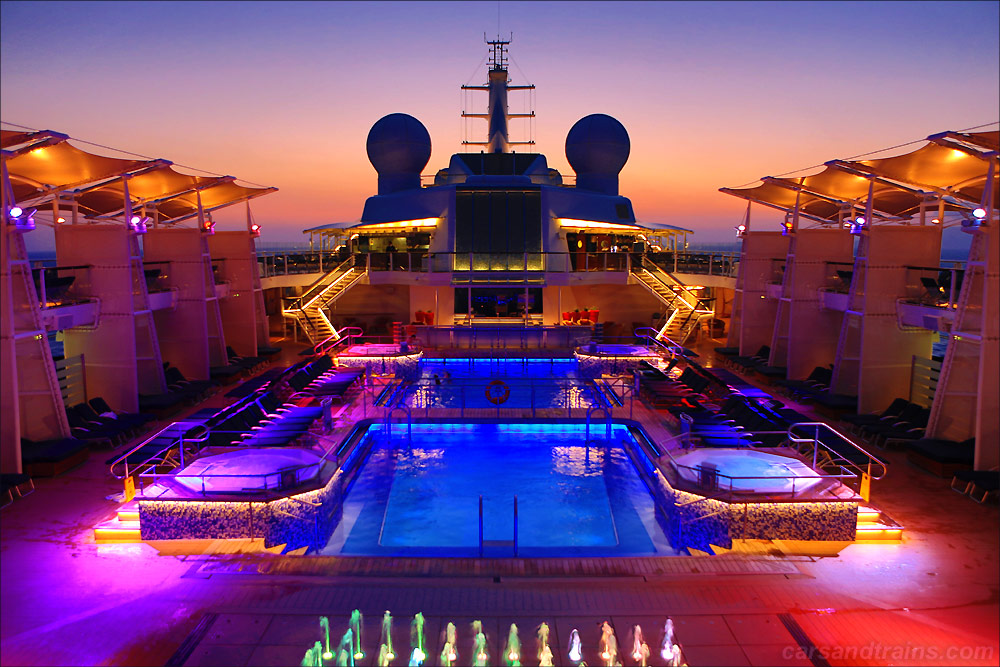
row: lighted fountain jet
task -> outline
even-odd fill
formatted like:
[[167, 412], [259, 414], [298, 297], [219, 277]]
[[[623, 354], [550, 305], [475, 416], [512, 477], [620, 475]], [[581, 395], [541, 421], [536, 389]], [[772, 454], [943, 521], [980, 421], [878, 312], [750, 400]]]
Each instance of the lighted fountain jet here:
[[539, 667], [553, 667], [553, 654], [549, 642], [549, 626], [543, 622], [540, 625], [537, 631], [537, 635], [539, 648], [537, 656], [539, 663]]
[[322, 654], [323, 660], [331, 660], [333, 657], [330, 647], [330, 632], [329, 619], [325, 616], [321, 616], [319, 619], [320, 627], [323, 634], [325, 650]]
[[666, 661], [667, 667], [684, 667], [685, 664], [683, 660], [680, 646], [676, 643], [671, 646], [671, 655]]
[[635, 625], [633, 629], [633, 639], [632, 658], [642, 667], [647, 667], [650, 655], [650, 650], [644, 639], [640, 625]]
[[387, 610], [384, 614], [383, 619], [378, 663], [379, 667], [388, 667], [395, 656], [392, 645], [391, 629], [392, 623], [392, 618], [391, 613]]
[[361, 632], [362, 618], [360, 610], [356, 609], [352, 612], [350, 619], [350, 625], [353, 635], [353, 657], [356, 662], [366, 657], [361, 647]]
[[447, 667], [452, 667], [458, 659], [456, 629], [455, 624], [448, 622], [445, 633], [445, 641], [440, 662]]
[[582, 644], [578, 630], [574, 628], [571, 633], [569, 643], [568, 656], [571, 662], [578, 663], [582, 661]]
[[338, 667], [355, 667], [353, 647], [354, 643], [353, 636], [353, 630], [349, 628], [342, 637], [337, 652], [337, 663]]
[[301, 667], [323, 667], [323, 646], [321, 642], [317, 641], [314, 646], [306, 651], [301, 663]]
[[482, 630], [482, 622], [477, 620], [472, 623], [474, 636], [473, 655], [473, 659], [472, 663], [473, 667], [487, 667], [488, 663], [488, 654], [486, 644], [486, 637]]
[[618, 652], [617, 641], [612, 626], [606, 621], [602, 624], [600, 644], [601, 651], [600, 656], [606, 667], [612, 667], [618, 664]]
[[521, 648], [516, 624], [512, 623], [510, 626], [506, 645], [504, 649], [504, 655], [506, 663], [509, 667], [521, 667], [520, 656]]
[[411, 667], [422, 667], [424, 661], [426, 657], [424, 650], [425, 641], [424, 638], [424, 618], [422, 613], [417, 613], [411, 623], [411, 644], [412, 650], [409, 665]]
[[660, 654], [663, 659], [669, 662], [673, 653], [673, 647], [675, 643], [673, 620], [667, 617], [663, 631], [663, 638], [661, 644], [661, 649]]

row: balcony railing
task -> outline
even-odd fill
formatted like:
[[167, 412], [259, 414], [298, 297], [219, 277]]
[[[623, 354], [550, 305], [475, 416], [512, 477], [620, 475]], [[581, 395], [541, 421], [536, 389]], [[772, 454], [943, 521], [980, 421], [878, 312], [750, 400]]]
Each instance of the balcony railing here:
[[[644, 257], [668, 273], [689, 273], [735, 277], [738, 266], [738, 253], [726, 252], [661, 252], [653, 253], [617, 252], [525, 252], [519, 253], [406, 251], [358, 253], [353, 254], [356, 267], [373, 272], [399, 272], [434, 274], [517, 274], [524, 275], [550, 273], [616, 272], [628, 272]], [[325, 272], [334, 268], [350, 256], [342, 252], [324, 251], [257, 254], [261, 277]]]

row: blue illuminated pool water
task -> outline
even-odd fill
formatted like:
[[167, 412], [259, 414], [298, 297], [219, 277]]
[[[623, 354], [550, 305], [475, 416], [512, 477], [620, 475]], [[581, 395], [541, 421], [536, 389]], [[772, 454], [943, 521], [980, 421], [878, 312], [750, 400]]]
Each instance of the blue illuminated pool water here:
[[625, 427], [615, 426], [611, 445], [585, 446], [583, 424], [415, 424], [411, 448], [406, 446], [404, 433], [394, 429], [392, 446], [387, 444], [380, 424], [369, 430], [376, 444], [345, 499], [342, 520], [321, 553], [329, 555], [392, 555], [477, 556], [479, 545], [479, 498], [482, 494], [485, 556], [513, 556], [514, 496], [518, 498], [518, 556], [610, 555], [671, 555], [675, 553], [661, 530], [652, 498], [618, 439], [632, 437]]
[[572, 359], [421, 359], [419, 379], [409, 389], [404, 402], [412, 408], [435, 407], [458, 408], [485, 408], [496, 407], [486, 398], [486, 387], [492, 381], [501, 380], [509, 393], [501, 408], [531, 408], [534, 401], [535, 408], [591, 407], [594, 403], [591, 384], [578, 374], [578, 361]]

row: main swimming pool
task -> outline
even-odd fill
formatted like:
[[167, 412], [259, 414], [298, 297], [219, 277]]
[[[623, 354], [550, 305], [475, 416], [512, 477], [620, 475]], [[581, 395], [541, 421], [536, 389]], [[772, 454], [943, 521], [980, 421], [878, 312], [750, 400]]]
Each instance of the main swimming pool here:
[[410, 444], [399, 429], [393, 430], [393, 441], [387, 444], [381, 423], [370, 427], [368, 437], [373, 438], [372, 450], [344, 500], [342, 518], [321, 554], [330, 555], [400, 555], [473, 557], [479, 555], [479, 497], [482, 501], [484, 556], [507, 557], [513, 555], [515, 494], [517, 498], [517, 555], [531, 557], [583, 555], [601, 556], [675, 555], [662, 529], [652, 498], [618, 439], [633, 437], [625, 426], [614, 425], [612, 441], [585, 443], [585, 425], [577, 423], [414, 423]]
[[505, 385], [499, 391], [509, 393], [500, 405], [504, 408], [580, 408], [594, 406], [593, 385], [579, 374], [577, 359], [500, 359], [492, 358], [470, 359], [444, 359], [426, 358], [420, 361], [420, 376], [407, 390], [405, 402], [411, 408], [439, 407], [450, 408], [488, 408], [497, 406], [486, 398], [485, 386], [497, 379]]

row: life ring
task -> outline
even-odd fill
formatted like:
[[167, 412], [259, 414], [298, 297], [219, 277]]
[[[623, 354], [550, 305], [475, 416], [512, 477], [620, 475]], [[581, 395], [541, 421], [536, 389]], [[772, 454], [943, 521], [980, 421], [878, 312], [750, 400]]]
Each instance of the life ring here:
[[485, 391], [485, 395], [488, 401], [496, 405], [500, 405], [508, 400], [510, 393], [509, 386], [501, 380], [497, 379], [490, 382], [487, 386]]

